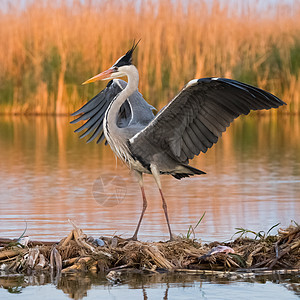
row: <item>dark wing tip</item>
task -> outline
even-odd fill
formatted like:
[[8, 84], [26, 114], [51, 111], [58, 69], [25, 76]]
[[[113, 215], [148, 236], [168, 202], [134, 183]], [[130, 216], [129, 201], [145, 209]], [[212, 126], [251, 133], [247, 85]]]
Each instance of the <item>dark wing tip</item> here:
[[[82, 113], [81, 112], [80, 110], [82, 109], [80, 107], [80, 109], [74, 112], [69, 115], [72, 116], [76, 116]], [[76, 121], [74, 120], [69, 123], [73, 124], [71, 123], [77, 123], [73, 121]]]
[[[75, 119], [69, 122], [71, 124], [75, 124], [77, 121], [77, 119]], [[71, 114], [71, 116], [76, 116], [73, 114], [75, 113]]]
[[75, 112], [70, 115], [75, 116], [77, 118], [69, 122], [71, 125], [80, 121], [87, 121], [74, 131], [76, 133], [86, 130], [79, 138], [83, 138], [91, 134], [86, 143], [88, 143], [99, 137], [96, 143], [100, 143], [105, 137], [103, 131], [103, 122], [106, 110], [111, 102], [115, 97], [121, 90], [120, 86], [118, 84], [114, 84], [113, 80], [110, 80], [107, 85], [106, 88], [99, 93], [86, 103], [79, 109]]
[[264, 90], [245, 83], [240, 82], [232, 79], [215, 77], [210, 77], [206, 78], [198, 79], [197, 83], [210, 83], [214, 81], [216, 82], [223, 83], [230, 85], [238, 89], [242, 90], [246, 92], [253, 98], [257, 98], [259, 97], [268, 101], [269, 101], [270, 107], [268, 108], [276, 108], [283, 105], [287, 105], [286, 103], [276, 96], [271, 93]]

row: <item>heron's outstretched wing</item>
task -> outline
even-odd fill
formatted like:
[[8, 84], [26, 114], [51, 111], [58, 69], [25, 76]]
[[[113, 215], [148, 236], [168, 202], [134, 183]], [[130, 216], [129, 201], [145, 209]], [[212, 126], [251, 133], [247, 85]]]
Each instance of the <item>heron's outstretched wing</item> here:
[[176, 97], [165, 107], [157, 114], [156, 118], [149, 123], [150, 124], [128, 141], [132, 154], [145, 159], [154, 154], [149, 151], [149, 142], [154, 146], [150, 148], [165, 152], [174, 157], [179, 162], [186, 163], [201, 152], [205, 152], [216, 143], [221, 135], [235, 118], [242, 114], [247, 114], [252, 110], [256, 110], [276, 108], [286, 103], [273, 95], [265, 91], [249, 85], [233, 80], [222, 78], [205, 78], [190, 81]]
[[[70, 123], [76, 123], [80, 121], [87, 121], [74, 131], [77, 132], [86, 131], [80, 135], [80, 139], [89, 135], [90, 136], [86, 143], [90, 142], [96, 138], [98, 138], [97, 143], [99, 143], [105, 138], [103, 130], [103, 122], [106, 110], [107, 110], [110, 104], [119, 93], [125, 88], [127, 84], [125, 81], [118, 79], [114, 79], [109, 82], [104, 90], [103, 90], [78, 110], [71, 115], [74, 116], [81, 115]], [[141, 123], [146, 122], [147, 125], [154, 117], [152, 111], [153, 107], [146, 102], [138, 91], [136, 91], [128, 98], [120, 108], [117, 123], [119, 127], [124, 127], [128, 126], [129, 122], [135, 121]], [[134, 109], [140, 109], [143, 113], [139, 112], [135, 113]], [[136, 117], [132, 119], [132, 113]], [[136, 119], [138, 118], [142, 118], [142, 120]]]

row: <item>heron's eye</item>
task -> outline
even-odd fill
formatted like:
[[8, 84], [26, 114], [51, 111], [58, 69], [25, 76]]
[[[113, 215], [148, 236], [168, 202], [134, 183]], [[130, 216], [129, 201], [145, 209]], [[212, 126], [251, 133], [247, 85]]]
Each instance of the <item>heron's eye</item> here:
[[115, 65], [113, 69], [115, 70], [113, 71], [118, 71], [118, 67], [116, 66]]

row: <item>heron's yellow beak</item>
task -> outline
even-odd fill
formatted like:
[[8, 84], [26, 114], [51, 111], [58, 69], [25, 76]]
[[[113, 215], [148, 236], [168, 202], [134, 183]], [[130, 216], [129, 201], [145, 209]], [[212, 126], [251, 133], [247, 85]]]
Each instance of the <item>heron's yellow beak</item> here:
[[109, 79], [112, 73], [115, 72], [111, 68], [107, 70], [89, 79], [82, 83], [82, 85], [83, 85], [93, 82], [106, 79]]

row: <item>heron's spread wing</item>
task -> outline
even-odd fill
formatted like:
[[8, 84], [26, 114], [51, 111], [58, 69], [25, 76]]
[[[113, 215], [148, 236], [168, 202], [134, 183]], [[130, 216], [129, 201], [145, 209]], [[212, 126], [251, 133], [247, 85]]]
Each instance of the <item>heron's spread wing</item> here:
[[145, 158], [151, 155], [147, 149], [149, 149], [149, 141], [159, 151], [167, 152], [170, 156], [175, 157], [178, 162], [186, 163], [201, 152], [205, 152], [216, 143], [221, 135], [235, 118], [242, 114], [247, 114], [252, 110], [256, 110], [276, 108], [286, 103], [273, 95], [267, 92], [252, 86], [233, 80], [222, 78], [204, 78], [190, 81], [182, 91], [165, 107], [161, 110], [153, 121], [140, 132], [135, 135], [129, 142], [131, 150], [134, 155]]
[[103, 126], [103, 121], [105, 113], [109, 105], [116, 95], [120, 93], [121, 89], [118, 85], [113, 83], [113, 81], [110, 81], [105, 89], [103, 90], [89, 101], [82, 107], [71, 115], [74, 116], [81, 115], [70, 123], [75, 123], [87, 120], [84, 124], [75, 130], [75, 132], [80, 132], [86, 130], [79, 136], [82, 138], [90, 134], [92, 134], [87, 141], [88, 143], [98, 137], [97, 143], [99, 143], [104, 139]]
[[[75, 132], [80, 132], [85, 130], [80, 136], [80, 138], [86, 137], [87, 135], [91, 135], [87, 141], [90, 142], [98, 137], [97, 143], [99, 143], [105, 138], [103, 130], [103, 122], [106, 110], [107, 110], [110, 104], [119, 93], [125, 88], [127, 84], [125, 81], [118, 79], [114, 79], [107, 84], [106, 88], [89, 101], [81, 108], [72, 114], [72, 116], [81, 115], [70, 123], [76, 123], [80, 121], [86, 121], [83, 125], [76, 129]], [[136, 91], [128, 98], [120, 108], [117, 123], [118, 127], [124, 127], [128, 126], [129, 122], [136, 121], [140, 121], [135, 119], [140, 116], [147, 125], [154, 117], [152, 111], [153, 107], [146, 102], [138, 91]], [[144, 112], [142, 116], [139, 112], [135, 113], [134, 109], [140, 109]], [[136, 117], [132, 119], [132, 113]], [[139, 106], [134, 104], [139, 103]]]

